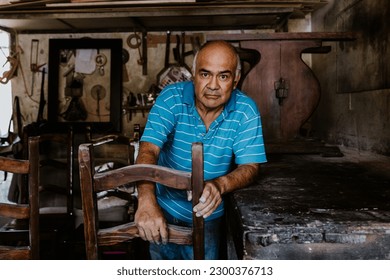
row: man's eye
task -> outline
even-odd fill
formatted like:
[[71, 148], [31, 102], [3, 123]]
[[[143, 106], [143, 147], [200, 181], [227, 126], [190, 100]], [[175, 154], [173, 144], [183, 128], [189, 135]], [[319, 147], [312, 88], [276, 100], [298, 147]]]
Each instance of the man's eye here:
[[229, 77], [229, 75], [223, 74], [221, 75], [219, 75], [219, 80], [224, 81], [226, 81]]
[[200, 73], [201, 77], [205, 78], [209, 77], [209, 73], [205, 72], [201, 72], [203, 73]]

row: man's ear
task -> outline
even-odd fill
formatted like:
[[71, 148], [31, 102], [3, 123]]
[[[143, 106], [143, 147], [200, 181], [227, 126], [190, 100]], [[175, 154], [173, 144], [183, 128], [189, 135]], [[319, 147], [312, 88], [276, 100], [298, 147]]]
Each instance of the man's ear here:
[[236, 88], [239, 82], [241, 75], [240, 74], [236, 76], [234, 80], [234, 90]]

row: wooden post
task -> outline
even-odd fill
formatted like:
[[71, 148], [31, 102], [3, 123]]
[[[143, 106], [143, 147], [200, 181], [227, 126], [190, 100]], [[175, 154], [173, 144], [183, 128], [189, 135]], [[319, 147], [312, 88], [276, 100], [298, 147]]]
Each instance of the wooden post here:
[[[203, 147], [202, 143], [196, 143], [192, 144], [192, 178], [193, 206], [198, 204], [200, 196], [202, 195], [204, 178], [203, 169], [204, 160], [203, 159]], [[200, 260], [204, 259], [204, 221], [203, 217], [197, 217], [193, 211], [193, 240], [194, 260]]]

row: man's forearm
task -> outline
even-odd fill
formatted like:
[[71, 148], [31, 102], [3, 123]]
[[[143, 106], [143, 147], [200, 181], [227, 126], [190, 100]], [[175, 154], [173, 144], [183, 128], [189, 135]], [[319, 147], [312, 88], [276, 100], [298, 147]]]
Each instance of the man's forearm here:
[[258, 175], [260, 168], [260, 164], [256, 163], [251, 164], [246, 164], [240, 165], [235, 169], [231, 172], [224, 176], [222, 176], [214, 180], [219, 187], [221, 195], [231, 192], [235, 190], [243, 188], [251, 184], [255, 180]]
[[154, 183], [146, 182], [138, 182], [137, 185], [138, 195], [138, 199], [139, 205], [148, 205], [151, 203], [158, 203], [156, 202], [155, 191], [155, 187]]
[[[168, 232], [166, 222], [160, 207], [159, 207], [155, 193], [155, 184], [147, 181], [142, 181], [137, 183], [138, 193], [138, 208], [135, 214], [134, 220], [139, 232], [139, 236], [144, 240], [158, 244], [162, 242], [162, 243], [166, 244], [168, 240]], [[157, 164], [160, 148], [153, 144], [141, 141], [140, 146], [139, 154], [136, 161], [136, 164]]]
[[136, 160], [136, 164], [157, 164], [158, 157], [160, 150], [156, 145], [146, 142], [140, 142], [139, 152]]
[[[157, 164], [157, 160], [159, 152], [159, 148], [156, 146], [150, 143], [146, 142], [141, 142], [140, 144], [140, 148], [138, 156], [136, 162], [136, 164]], [[137, 183], [138, 193], [138, 197], [140, 201], [145, 200], [151, 200], [149, 199], [155, 200], [155, 196], [154, 194], [155, 188], [155, 184], [149, 182], [143, 181]]]

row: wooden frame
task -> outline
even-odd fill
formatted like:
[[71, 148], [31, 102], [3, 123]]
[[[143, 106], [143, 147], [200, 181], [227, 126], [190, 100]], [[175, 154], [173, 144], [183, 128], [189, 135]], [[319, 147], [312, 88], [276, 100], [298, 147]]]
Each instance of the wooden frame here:
[[[103, 145], [116, 140], [109, 135], [108, 137], [97, 142], [81, 144], [79, 147], [78, 157], [80, 169], [80, 183], [83, 209], [85, 242], [87, 259], [97, 259], [99, 256], [99, 246], [109, 246], [119, 244], [130, 240], [139, 236], [138, 229], [134, 222], [130, 222], [107, 228], [101, 229], [99, 226], [97, 203], [97, 193], [104, 191], [110, 191], [124, 184], [133, 183], [140, 181], [148, 181], [158, 183], [175, 189], [186, 190], [192, 190], [193, 194], [193, 206], [199, 203], [199, 199], [203, 191], [204, 178], [203, 159], [203, 143], [192, 143], [192, 172], [188, 172], [176, 170], [161, 166], [149, 164], [142, 164], [128, 165], [124, 167], [100, 173], [95, 173], [95, 168], [93, 155], [95, 146]], [[169, 241], [177, 244], [186, 245], [193, 244], [194, 250], [194, 260], [204, 259], [204, 222], [203, 217], [198, 217], [193, 211], [193, 224], [192, 228], [173, 225], [168, 225]]]
[[107, 132], [121, 132], [122, 70], [122, 39], [95, 39], [83, 38], [81, 39], [49, 39], [49, 81], [48, 85], [49, 89], [48, 100], [48, 121], [57, 123], [59, 125], [71, 125], [76, 128], [90, 126], [92, 131], [104, 133]]

